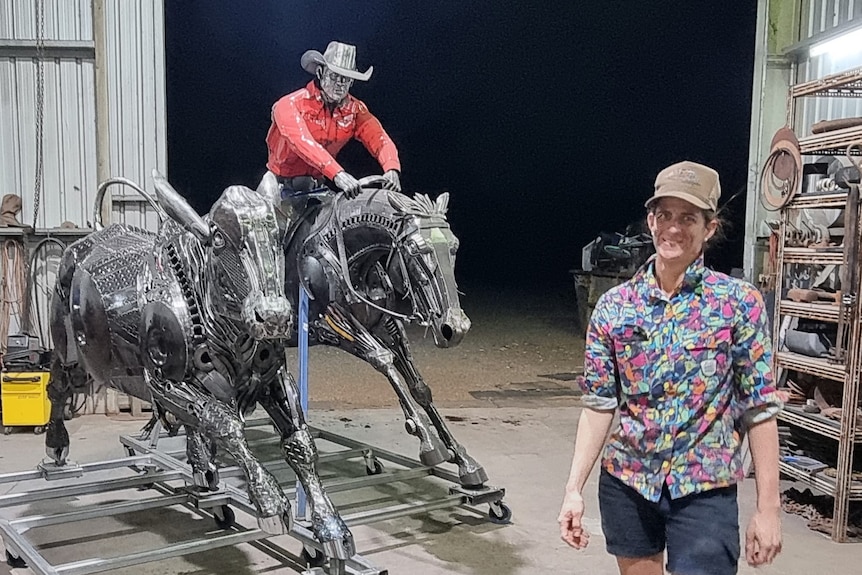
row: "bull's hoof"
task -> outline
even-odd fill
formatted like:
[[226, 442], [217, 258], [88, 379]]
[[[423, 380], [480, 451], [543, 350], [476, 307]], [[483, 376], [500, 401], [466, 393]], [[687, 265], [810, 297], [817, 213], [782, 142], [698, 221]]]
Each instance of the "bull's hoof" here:
[[322, 541], [325, 556], [331, 559], [346, 560], [353, 556], [356, 552], [352, 534], [345, 529], [346, 533], [339, 539]]
[[211, 491], [217, 491], [219, 488], [219, 477], [218, 470], [209, 470], [205, 472], [199, 471], [194, 471], [192, 476], [194, 484], [197, 487]]
[[488, 479], [488, 477], [483, 467], [479, 466], [471, 466], [467, 468], [463, 467], [459, 467], [459, 481], [462, 486], [468, 488], [475, 488], [480, 487], [486, 483]]
[[52, 463], [58, 467], [62, 467], [66, 464], [69, 451], [69, 446], [58, 448], [46, 447], [46, 453]]
[[420, 451], [419, 456], [421, 463], [426, 466], [433, 467], [451, 460], [452, 455], [448, 449], [440, 443], [436, 442], [430, 446], [430, 449]]
[[292, 518], [289, 511], [285, 511], [284, 513], [265, 517], [257, 517], [258, 527], [264, 532], [271, 535], [280, 535], [289, 533], [292, 526]]

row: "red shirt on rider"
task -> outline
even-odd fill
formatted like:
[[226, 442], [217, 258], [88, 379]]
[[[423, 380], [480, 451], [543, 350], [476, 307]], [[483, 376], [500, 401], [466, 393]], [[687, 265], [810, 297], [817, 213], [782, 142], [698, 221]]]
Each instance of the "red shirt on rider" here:
[[361, 142], [380, 164], [388, 183], [387, 188], [400, 191], [400, 163], [396, 147], [380, 123], [363, 102], [348, 93], [354, 80], [365, 81], [370, 77], [373, 67], [362, 73], [356, 71], [354, 46], [331, 41], [324, 54], [309, 49], [303, 56], [301, 62], [304, 69], [317, 77], [304, 87], [279, 99], [272, 108], [272, 123], [266, 138], [268, 150], [267, 168], [284, 184], [285, 180], [298, 176], [325, 177], [330, 179], [351, 198], [359, 193], [359, 183], [334, 158], [352, 137]]

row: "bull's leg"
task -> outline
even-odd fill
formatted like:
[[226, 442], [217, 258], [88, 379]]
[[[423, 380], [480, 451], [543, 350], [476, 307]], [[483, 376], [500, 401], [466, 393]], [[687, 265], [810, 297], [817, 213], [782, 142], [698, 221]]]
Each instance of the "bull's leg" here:
[[483, 485], [488, 478], [484, 468], [468, 454], [465, 448], [459, 444], [450, 431], [432, 401], [432, 392], [423, 379], [416, 367], [402, 323], [392, 318], [387, 318], [387, 327], [392, 341], [396, 368], [404, 376], [411, 394], [415, 400], [427, 413], [441, 439], [454, 455], [452, 462], [458, 466], [460, 483], [464, 486], [474, 487]]
[[259, 527], [265, 532], [272, 534], [282, 534], [289, 531], [291, 523], [290, 505], [277, 481], [260, 463], [251, 451], [244, 436], [244, 425], [236, 411], [229, 406], [204, 394], [192, 386], [181, 383], [154, 381], [150, 378], [150, 387], [156, 400], [185, 423], [204, 435], [214, 438], [235, 460], [245, 475], [248, 494], [257, 511]]
[[405, 416], [405, 427], [407, 432], [420, 440], [419, 460], [425, 465], [432, 466], [451, 460], [451, 453], [433, 431], [433, 427], [425, 412], [421, 411], [415, 403], [400, 373], [396, 367], [394, 354], [351, 315], [342, 312], [340, 307], [332, 303], [323, 318], [325, 323], [322, 327], [327, 328], [338, 338], [338, 346], [373, 366], [376, 370], [385, 375], [396, 393]]
[[317, 468], [318, 454], [300, 406], [298, 390], [294, 378], [282, 369], [269, 387], [268, 392], [260, 401], [281, 435], [281, 447], [286, 460], [298, 477], [307, 495], [310, 504], [312, 529], [316, 537], [323, 547], [327, 557], [343, 560], [347, 559], [355, 554], [355, 547], [352, 535], [326, 493], [319, 476]]
[[51, 378], [47, 388], [47, 394], [51, 404], [50, 419], [46, 428], [46, 452], [51, 461], [58, 466], [64, 466], [68, 457], [70, 440], [64, 421], [65, 411], [75, 393], [86, 389], [87, 375], [78, 364], [64, 365], [62, 359], [58, 356], [54, 356], [51, 367]]
[[196, 486], [213, 491], [218, 489], [219, 476], [216, 461], [216, 446], [214, 441], [198, 431], [190, 425], [186, 425], [186, 447], [187, 459], [193, 470], [193, 479]]

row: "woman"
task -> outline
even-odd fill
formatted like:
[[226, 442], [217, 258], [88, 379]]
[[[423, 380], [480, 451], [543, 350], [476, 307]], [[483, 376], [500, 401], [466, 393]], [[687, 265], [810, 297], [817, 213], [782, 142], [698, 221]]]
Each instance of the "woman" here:
[[[740, 449], [741, 433], [747, 433], [756, 471], [757, 509], [746, 531], [746, 560], [753, 566], [770, 563], [781, 550], [780, 501], [778, 486], [778, 438], [775, 417], [781, 405], [772, 386], [770, 339], [762, 295], [750, 284], [710, 270], [703, 265], [703, 248], [720, 227], [716, 214], [721, 189], [717, 172], [694, 162], [679, 162], [658, 173], [654, 194], [647, 203], [647, 220], [657, 254], [627, 282], [605, 293], [597, 302], [586, 337], [585, 371], [582, 383], [585, 407], [579, 421], [573, 462], [559, 519], [562, 539], [579, 550], [589, 543], [589, 534], [583, 527], [584, 503], [581, 492], [598, 456], [603, 451], [599, 488], [599, 506], [608, 552], [616, 556], [621, 575], [662, 575], [665, 550], [668, 570], [678, 575], [736, 575], [740, 552], [736, 484], [744, 475]], [[620, 422], [606, 442], [617, 408]]]

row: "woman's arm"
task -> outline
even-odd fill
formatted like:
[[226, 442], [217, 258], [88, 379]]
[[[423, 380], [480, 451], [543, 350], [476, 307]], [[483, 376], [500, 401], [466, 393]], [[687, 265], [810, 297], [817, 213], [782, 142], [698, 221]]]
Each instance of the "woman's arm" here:
[[614, 410], [597, 410], [590, 408], [584, 408], [579, 419], [574, 452], [569, 478], [566, 485], [566, 493], [558, 519], [562, 539], [571, 546], [580, 549], [586, 547], [589, 541], [589, 533], [582, 527], [582, 519], [585, 508], [581, 493], [584, 485], [600, 454], [613, 421]]

